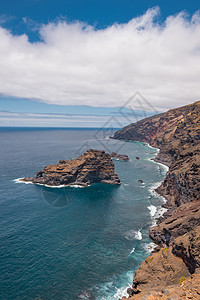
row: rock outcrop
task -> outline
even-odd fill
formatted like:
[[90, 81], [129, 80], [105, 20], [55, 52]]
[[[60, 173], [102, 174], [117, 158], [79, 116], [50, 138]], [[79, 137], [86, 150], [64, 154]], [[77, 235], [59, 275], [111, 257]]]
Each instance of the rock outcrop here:
[[112, 159], [113, 158], [119, 160], [125, 161], [129, 161], [131, 159], [127, 156], [129, 155], [120, 154], [113, 152], [111, 154]]
[[121, 183], [118, 174], [115, 173], [114, 169], [114, 165], [112, 160], [110, 154], [105, 153], [105, 151], [101, 151], [89, 149], [84, 154], [77, 158], [69, 161], [65, 160], [60, 160], [58, 164], [46, 166], [43, 170], [37, 172], [35, 177], [30, 177], [21, 179], [21, 181], [52, 186], [69, 185], [74, 185], [87, 186], [93, 183], [105, 183], [109, 184], [118, 185]]
[[155, 160], [169, 166], [169, 170], [164, 181], [156, 191], [165, 197], [168, 203], [162, 205], [169, 209], [162, 217], [158, 219], [157, 226], [151, 228], [149, 233], [151, 238], [159, 245], [136, 272], [133, 282], [132, 290], [129, 290], [130, 299], [200, 299], [200, 205], [200, 101], [190, 105], [168, 111], [168, 112], [150, 117], [133, 124], [128, 125], [121, 130], [116, 132], [113, 138], [118, 139], [139, 141], [148, 143], [152, 146], [161, 149]]
[[[200, 274], [195, 274], [190, 277], [187, 278], [183, 276], [179, 278], [179, 282], [176, 284], [170, 284], [169, 286], [165, 287], [161, 290], [156, 290], [156, 289], [149, 291], [147, 290], [129, 297], [128, 300], [142, 300], [140, 299], [149, 300], [186, 300], [190, 299], [199, 300], [200, 298]], [[125, 300], [128, 298], [124, 297], [121, 299]]]

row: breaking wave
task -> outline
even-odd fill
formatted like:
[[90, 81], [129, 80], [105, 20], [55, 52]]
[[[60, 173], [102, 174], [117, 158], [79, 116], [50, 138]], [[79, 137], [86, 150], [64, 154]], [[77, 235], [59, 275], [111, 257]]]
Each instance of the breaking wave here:
[[134, 239], [138, 240], [142, 240], [142, 234], [140, 230], [136, 231], [135, 230], [131, 230], [129, 231], [125, 234], [125, 238], [128, 240], [134, 240]]

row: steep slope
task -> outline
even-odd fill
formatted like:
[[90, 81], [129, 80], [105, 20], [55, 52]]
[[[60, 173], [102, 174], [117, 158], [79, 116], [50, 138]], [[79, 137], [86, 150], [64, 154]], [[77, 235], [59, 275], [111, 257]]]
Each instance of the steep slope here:
[[200, 194], [200, 101], [193, 104], [185, 106], [180, 108], [174, 109], [162, 114], [147, 118], [136, 123], [130, 124], [114, 134], [114, 139], [132, 140], [146, 142], [155, 147], [160, 148], [160, 152], [157, 157], [156, 160], [170, 166], [170, 169], [163, 184], [159, 189], [159, 192], [169, 200], [168, 203], [179, 207], [180, 203], [184, 203], [198, 199]]
[[[169, 166], [169, 170], [164, 181], [157, 191], [167, 199], [165, 206], [168, 210], [163, 217], [159, 219], [156, 226], [150, 229], [150, 236], [158, 245], [155, 251], [146, 260], [136, 272], [133, 282], [133, 287], [129, 291], [130, 299], [200, 299], [200, 275], [192, 276], [190, 275], [200, 273], [200, 101], [180, 108], [169, 110], [168, 112], [144, 119], [136, 123], [128, 125], [121, 130], [116, 132], [113, 138], [118, 139], [146, 142], [155, 147], [161, 149], [155, 160]], [[188, 294], [184, 286], [195, 287]]]

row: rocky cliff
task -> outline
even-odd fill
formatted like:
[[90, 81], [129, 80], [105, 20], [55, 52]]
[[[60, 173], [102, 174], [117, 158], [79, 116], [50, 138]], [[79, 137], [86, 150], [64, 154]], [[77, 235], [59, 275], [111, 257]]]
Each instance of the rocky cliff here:
[[69, 185], [76, 185], [87, 186], [93, 183], [104, 183], [117, 185], [121, 183], [118, 174], [115, 173], [114, 168], [114, 164], [111, 158], [110, 154], [105, 153], [105, 151], [101, 151], [89, 149], [84, 154], [77, 158], [69, 161], [65, 160], [60, 160], [58, 164], [46, 166], [43, 170], [37, 172], [35, 177], [30, 177], [21, 179], [21, 181], [52, 186]]
[[[165, 206], [168, 210], [163, 217], [159, 219], [156, 226], [150, 229], [150, 236], [158, 245], [157, 249], [146, 260], [136, 272], [133, 282], [133, 288], [129, 290], [130, 299], [200, 299], [200, 274], [200, 236], [200, 101], [192, 104], [150, 117], [133, 124], [128, 125], [121, 130], [116, 132], [113, 138], [118, 139], [139, 141], [148, 143], [152, 146], [161, 149], [155, 160], [169, 166], [169, 170], [164, 181], [157, 191], [167, 199]], [[191, 287], [188, 294], [186, 287]]]

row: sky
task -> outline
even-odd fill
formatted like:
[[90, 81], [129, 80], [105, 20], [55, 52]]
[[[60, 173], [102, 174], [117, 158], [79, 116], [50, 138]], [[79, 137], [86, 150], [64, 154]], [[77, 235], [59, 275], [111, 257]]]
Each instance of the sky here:
[[198, 1], [182, 1], [106, 0], [11, 0], [1, 0], [0, 11], [0, 126], [11, 126], [100, 127], [107, 123], [109, 117], [113, 118], [111, 122], [115, 127], [123, 126], [142, 117], [194, 102], [199, 100], [200, 90], [199, 80], [200, 76], [200, 14]]

